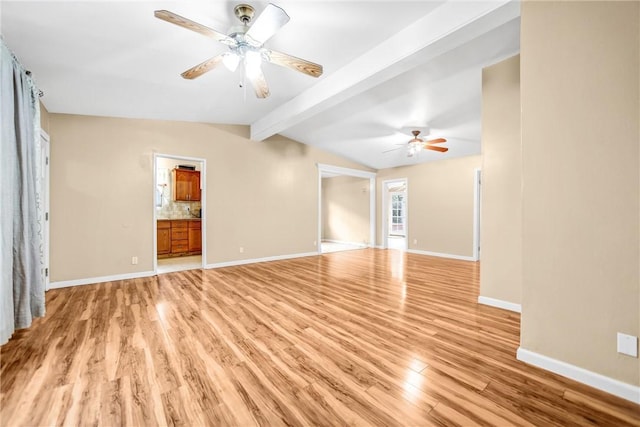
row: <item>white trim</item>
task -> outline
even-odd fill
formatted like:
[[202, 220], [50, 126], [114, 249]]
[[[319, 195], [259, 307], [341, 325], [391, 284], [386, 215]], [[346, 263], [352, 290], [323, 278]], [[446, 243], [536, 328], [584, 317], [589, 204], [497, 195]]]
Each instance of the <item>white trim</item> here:
[[321, 254], [322, 228], [322, 176], [324, 172], [336, 175], [343, 175], [369, 179], [369, 206], [370, 214], [369, 241], [366, 247], [375, 247], [376, 241], [376, 173], [367, 171], [317, 163], [318, 173], [318, 214], [317, 251]]
[[590, 386], [638, 404], [640, 404], [640, 387], [629, 384], [585, 369], [523, 348], [519, 347], [517, 351], [517, 359], [528, 364], [547, 370]]
[[481, 213], [481, 169], [475, 169], [474, 174], [474, 206], [473, 229], [473, 255], [474, 261], [478, 261], [480, 256], [480, 235]]
[[389, 232], [388, 228], [389, 196], [389, 187], [393, 184], [404, 183], [405, 185], [405, 250], [408, 250], [409, 246], [409, 222], [408, 218], [409, 214], [409, 201], [408, 182], [408, 178], [404, 177], [405, 178], [396, 178], [382, 181], [381, 191], [382, 193], [381, 216], [382, 220], [382, 230], [381, 249], [388, 249], [388, 237]]
[[319, 167], [317, 168], [318, 176], [318, 200], [317, 207], [318, 213], [317, 218], [318, 222], [317, 227], [317, 232], [316, 249], [318, 253], [322, 252], [321, 242], [322, 240], [323, 216], [322, 215], [322, 176], [323, 170]]
[[407, 249], [406, 252], [414, 254], [430, 256], [438, 257], [447, 258], [466, 261], [476, 261], [472, 258], [474, 257], [451, 254], [434, 252], [428, 251], [411, 249]]
[[340, 175], [345, 175], [364, 178], [375, 178], [377, 173], [362, 170], [342, 167], [325, 164], [317, 163], [318, 169], [324, 172]]
[[146, 271], [144, 272], [126, 273], [117, 275], [88, 278], [54, 282], [50, 283], [49, 289], [55, 289], [76, 286], [123, 280], [155, 276], [155, 272], [151, 271]]
[[157, 222], [156, 191], [158, 190], [157, 171], [157, 160], [159, 156], [156, 152], [153, 155], [153, 162], [152, 171], [153, 175], [152, 180], [152, 185], [153, 185], [151, 193], [152, 197], [152, 209], [153, 215], [152, 224], [153, 228], [152, 235], [152, 254], [151, 254], [153, 261], [153, 271], [157, 274], [158, 267], [157, 250], [157, 229], [158, 225]]
[[199, 162], [202, 166], [200, 178], [201, 186], [201, 246], [201, 268], [206, 268], [207, 236], [206, 221], [206, 198], [207, 194], [206, 187], [206, 159], [194, 157], [173, 155], [169, 154], [154, 153], [153, 158], [153, 188], [151, 193], [152, 197], [153, 221], [153, 244], [152, 249], [153, 269], [155, 275], [158, 271], [157, 262], [157, 215], [156, 208], [157, 170], [157, 158], [164, 158]]
[[368, 246], [371, 247], [375, 246], [376, 242], [376, 229], [377, 225], [376, 214], [376, 174], [370, 177], [369, 183], [370, 203], [370, 216], [369, 239]]
[[206, 266], [207, 269], [211, 269], [234, 266], [242, 265], [265, 262], [284, 260], [304, 257], [317, 256], [319, 255], [319, 252], [310, 252], [306, 253], [302, 253], [283, 255], [260, 258], [239, 260], [230, 261], [210, 264]]
[[483, 296], [478, 296], [478, 303], [481, 304], [490, 306], [519, 313], [521, 313], [521, 304], [513, 303], [506, 301], [501, 300]]

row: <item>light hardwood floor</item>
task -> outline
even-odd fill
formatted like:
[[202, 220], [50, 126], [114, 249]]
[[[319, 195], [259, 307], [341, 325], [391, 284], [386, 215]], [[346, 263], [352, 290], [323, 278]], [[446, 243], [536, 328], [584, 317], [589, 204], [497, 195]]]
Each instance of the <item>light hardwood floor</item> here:
[[639, 406], [517, 361], [515, 355], [519, 340], [519, 318], [517, 314], [477, 304], [479, 267], [476, 263], [434, 258], [393, 251], [366, 249], [298, 259], [202, 271], [192, 270], [146, 278], [48, 291], [47, 315], [1, 348], [1, 403], [0, 422], [1, 426], [42, 425], [271, 425], [376, 425], [382, 426], [563, 425], [640, 425]]

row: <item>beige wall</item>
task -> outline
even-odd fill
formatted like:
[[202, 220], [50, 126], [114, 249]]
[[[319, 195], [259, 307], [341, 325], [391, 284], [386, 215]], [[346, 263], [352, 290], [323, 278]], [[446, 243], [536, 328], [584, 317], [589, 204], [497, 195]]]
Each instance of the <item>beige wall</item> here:
[[[206, 239], [208, 264], [244, 259], [312, 252], [316, 251], [318, 223], [318, 175], [316, 162], [366, 170], [357, 164], [279, 136], [271, 138], [265, 142], [253, 142], [248, 139], [248, 126], [238, 126], [50, 114], [51, 150], [51, 282], [148, 271], [153, 270], [153, 153], [206, 158]], [[131, 265], [131, 256], [139, 257], [139, 265]]]
[[521, 304], [522, 267], [522, 176], [520, 108], [520, 56], [518, 55], [482, 70], [482, 185], [481, 258], [482, 265], [480, 279], [480, 295], [516, 304]]
[[523, 176], [523, 278], [521, 343], [524, 348], [630, 384], [640, 385], [640, 359], [616, 354], [616, 331], [638, 336], [640, 332], [640, 255], [639, 210], [640, 132], [639, 76], [640, 2], [522, 2], [521, 73]]
[[48, 133], [49, 133], [49, 113], [48, 111], [42, 102], [40, 102], [40, 123], [41, 129]]
[[370, 202], [369, 179], [347, 176], [339, 176], [322, 179], [322, 239], [364, 244], [369, 244], [370, 222]]
[[[407, 200], [408, 204], [408, 249], [419, 250], [468, 257], [473, 257], [473, 239], [475, 170], [480, 168], [481, 156], [469, 156], [411, 166], [379, 170], [377, 177], [377, 195], [381, 195], [383, 181], [398, 178], [408, 178]], [[377, 245], [382, 245], [382, 198], [377, 196]], [[415, 238], [418, 244], [413, 244]]]

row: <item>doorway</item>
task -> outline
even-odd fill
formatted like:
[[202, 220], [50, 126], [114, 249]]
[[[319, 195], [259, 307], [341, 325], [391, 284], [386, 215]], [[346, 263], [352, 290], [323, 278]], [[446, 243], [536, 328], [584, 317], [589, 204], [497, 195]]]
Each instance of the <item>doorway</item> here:
[[390, 180], [383, 181], [382, 189], [383, 199], [382, 219], [383, 229], [383, 247], [389, 249], [394, 249], [403, 251], [407, 251], [408, 225], [408, 182], [406, 178]]
[[375, 245], [375, 173], [353, 169], [321, 164], [318, 164], [318, 233], [317, 248], [319, 253], [324, 253], [371, 247]]
[[154, 234], [154, 272], [157, 274], [194, 269], [206, 268], [206, 212], [204, 208], [206, 204], [206, 159], [160, 154], [154, 154], [154, 186], [153, 190]]

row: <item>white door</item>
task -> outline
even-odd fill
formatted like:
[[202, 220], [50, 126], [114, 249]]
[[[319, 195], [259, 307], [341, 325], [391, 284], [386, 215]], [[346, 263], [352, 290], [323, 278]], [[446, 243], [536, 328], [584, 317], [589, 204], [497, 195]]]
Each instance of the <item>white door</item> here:
[[406, 198], [404, 192], [392, 192], [390, 195], [390, 212], [389, 217], [390, 221], [389, 226], [389, 236], [393, 236], [406, 237]]
[[382, 212], [382, 242], [383, 248], [406, 250], [408, 248], [407, 241], [409, 235], [408, 222], [408, 182], [407, 178], [399, 178], [397, 179], [387, 180], [382, 182], [382, 203], [383, 207]]

